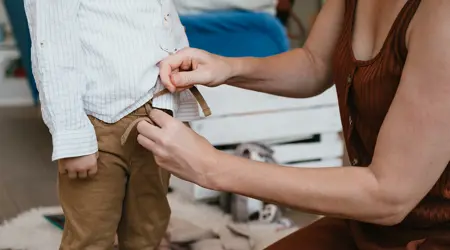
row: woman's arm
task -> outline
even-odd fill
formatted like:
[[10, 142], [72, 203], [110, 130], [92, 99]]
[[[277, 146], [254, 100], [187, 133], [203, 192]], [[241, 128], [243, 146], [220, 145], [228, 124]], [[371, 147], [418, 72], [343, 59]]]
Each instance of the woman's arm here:
[[407, 215], [430, 190], [442, 174], [450, 159], [450, 49], [448, 45], [450, 38], [450, 1], [423, 1], [412, 23], [408, 41], [408, 57], [397, 93], [379, 134], [372, 164], [368, 168], [356, 167], [330, 168], [290, 168], [247, 160], [226, 154], [214, 149], [206, 140], [162, 112], [152, 111], [151, 118], [159, 126], [153, 126], [143, 122], [138, 125], [139, 143], [153, 152], [159, 165], [182, 178], [208, 188], [237, 193], [294, 207], [304, 211], [386, 225], [398, 224]]
[[399, 223], [431, 189], [443, 172], [450, 159], [450, 49], [447, 44], [450, 39], [450, 18], [447, 13], [450, 9], [450, 1], [424, 1], [416, 15], [410, 34], [408, 47], [409, 51], [401, 82], [395, 98], [379, 134], [372, 164], [367, 168], [350, 167], [338, 168], [313, 169], [289, 168], [250, 161], [221, 153], [213, 169], [222, 171], [215, 173], [210, 187], [273, 201], [315, 213], [353, 219], [373, 223], [389, 225]]
[[344, 17], [345, 7], [345, 0], [328, 0], [321, 11], [309, 36], [304, 48], [294, 50], [281, 54], [265, 58], [226, 58], [195, 49], [184, 49], [160, 62], [160, 75], [162, 83], [171, 91], [183, 90], [193, 85], [204, 85], [212, 87], [225, 83], [238, 87], [288, 97], [307, 97], [319, 94], [331, 86], [332, 82], [330, 78], [331, 72], [331, 62], [335, 46], [340, 35]]

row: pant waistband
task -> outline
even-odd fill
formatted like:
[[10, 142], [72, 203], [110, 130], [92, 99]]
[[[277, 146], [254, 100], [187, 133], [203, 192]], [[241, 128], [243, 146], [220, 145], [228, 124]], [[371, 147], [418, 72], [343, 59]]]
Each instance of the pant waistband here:
[[[150, 123], [150, 124], [154, 124], [153, 123], [149, 117], [149, 115], [152, 109], [153, 109], [152, 104], [153, 99], [163, 95], [165, 94], [169, 94], [171, 92], [166, 89], [165, 89], [156, 93], [149, 102], [144, 105], [143, 108], [140, 108], [133, 112], [136, 114], [140, 114], [144, 111], [142, 110], [145, 109], [146, 116], [145, 116], [138, 118], [131, 123], [127, 128], [122, 136], [121, 140], [121, 144], [124, 145], [126, 142], [131, 132], [138, 123], [142, 121], [146, 121]], [[206, 117], [211, 115], [211, 111], [206, 101], [200, 92], [197, 87], [194, 86], [189, 89], [199, 104], [202, 109], [203, 113]]]

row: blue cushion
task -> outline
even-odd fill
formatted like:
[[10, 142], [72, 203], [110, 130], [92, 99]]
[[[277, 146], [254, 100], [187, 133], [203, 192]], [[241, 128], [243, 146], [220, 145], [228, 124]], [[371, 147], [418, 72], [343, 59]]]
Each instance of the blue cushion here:
[[224, 56], [232, 56], [237, 57], [246, 56], [263, 57], [281, 53], [289, 50], [289, 42], [283, 26], [277, 18], [268, 14], [243, 11], [218, 11], [180, 17], [182, 24], [186, 27], [186, 31], [191, 47], [198, 48], [217, 54]]

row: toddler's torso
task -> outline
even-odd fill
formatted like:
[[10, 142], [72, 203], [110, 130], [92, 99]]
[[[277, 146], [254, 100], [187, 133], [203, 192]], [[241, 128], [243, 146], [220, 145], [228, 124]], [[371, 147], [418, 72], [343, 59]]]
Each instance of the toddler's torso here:
[[[115, 0], [108, 1], [98, 0], [81, 0], [78, 18], [80, 39], [83, 52], [83, 64], [79, 66], [86, 76], [87, 90], [84, 100], [86, 111], [91, 114], [107, 122], [114, 122], [150, 99], [155, 89], [159, 72], [157, 63], [170, 53], [188, 46], [188, 41], [171, 0], [135, 0], [131, 1]], [[175, 109], [178, 101], [173, 99], [165, 101], [164, 108]]]

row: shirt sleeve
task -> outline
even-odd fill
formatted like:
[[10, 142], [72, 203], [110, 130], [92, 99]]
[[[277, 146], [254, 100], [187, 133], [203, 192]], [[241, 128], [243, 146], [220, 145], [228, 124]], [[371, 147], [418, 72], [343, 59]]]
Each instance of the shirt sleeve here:
[[88, 155], [97, 152], [98, 146], [94, 128], [84, 110], [83, 97], [86, 91], [86, 79], [79, 67], [82, 62], [82, 49], [79, 34], [78, 12], [80, 5], [80, 0], [25, 0], [25, 7], [32, 43], [31, 52], [32, 56], [33, 72], [39, 92], [43, 119], [52, 134], [53, 148], [52, 160]]

